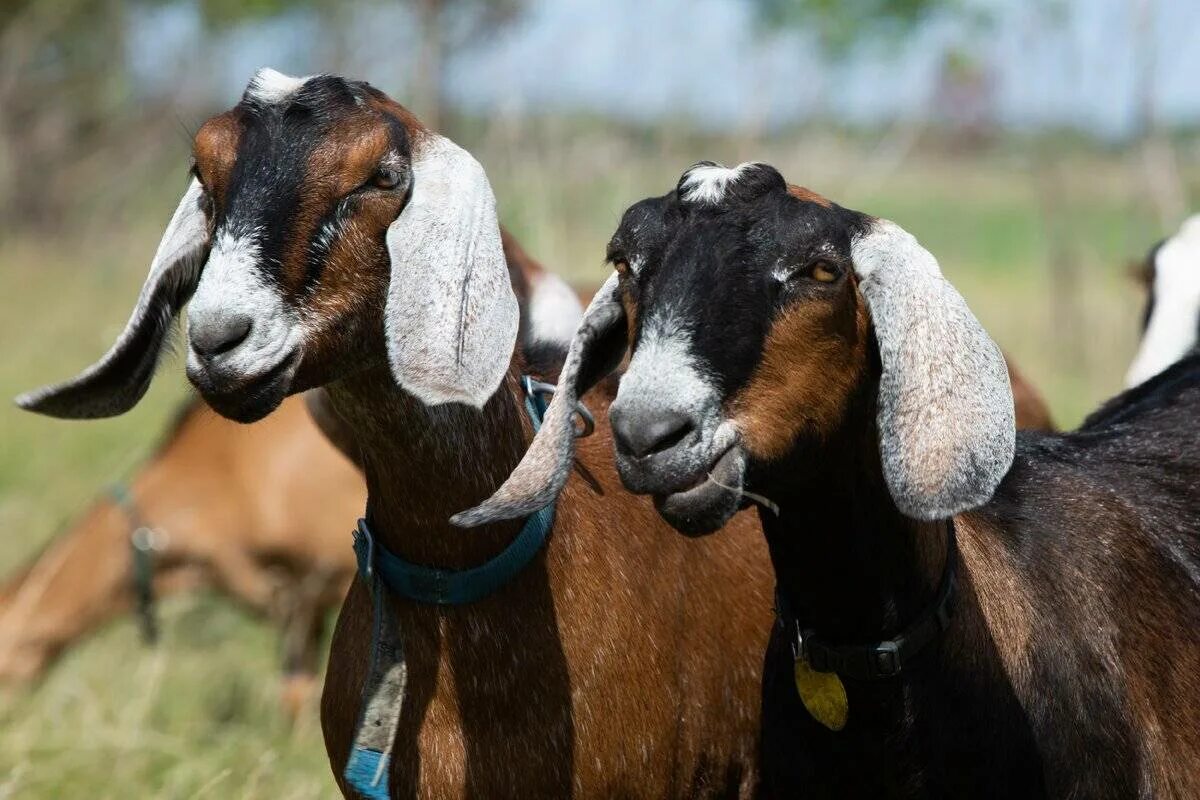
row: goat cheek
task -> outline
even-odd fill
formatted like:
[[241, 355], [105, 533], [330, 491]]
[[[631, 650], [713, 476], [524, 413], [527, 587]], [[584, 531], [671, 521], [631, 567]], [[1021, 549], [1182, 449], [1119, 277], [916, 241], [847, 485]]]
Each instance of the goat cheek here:
[[731, 404], [746, 449], [757, 458], [772, 459], [785, 455], [802, 436], [822, 438], [833, 432], [841, 423], [854, 388], [861, 381], [866, 361], [866, 315], [852, 315], [848, 330], [839, 324], [839, 314], [824, 303], [801, 303], [781, 315], [768, 334], [759, 366]]

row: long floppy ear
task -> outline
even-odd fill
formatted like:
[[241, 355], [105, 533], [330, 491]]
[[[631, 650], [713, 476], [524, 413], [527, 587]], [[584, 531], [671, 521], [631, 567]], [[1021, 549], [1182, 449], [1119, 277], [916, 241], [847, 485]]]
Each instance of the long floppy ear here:
[[852, 254], [859, 283], [874, 322], [882, 364], [877, 411], [883, 471], [891, 493], [900, 510], [911, 517], [928, 520], [942, 519], [987, 502], [1012, 464], [1015, 436], [1014, 403], [1003, 355], [968, 308], [962, 296], [941, 276], [936, 259], [902, 228], [888, 220], [872, 220], [872, 227], [853, 241]]
[[493, 193], [481, 165], [468, 153], [446, 138], [429, 133], [414, 156], [412, 198], [389, 229], [386, 237], [391, 263], [391, 277], [385, 312], [385, 324], [390, 365], [396, 382], [427, 405], [456, 402], [481, 407], [496, 390], [508, 368], [518, 327], [519, 312], [503, 253]]
[[570, 346], [557, 388], [540, 428], [529, 448], [512, 474], [492, 496], [477, 507], [454, 515], [450, 522], [461, 527], [473, 527], [500, 520], [526, 517], [554, 501], [569, 477], [574, 457], [576, 436], [574, 414], [579, 399], [595, 384], [618, 366], [627, 346], [627, 330], [624, 310], [619, 297], [618, 276], [614, 273], [595, 295], [584, 315]]
[[142, 397], [148, 388], [171, 325], [196, 288], [210, 246], [207, 219], [202, 207], [204, 192], [198, 180], [193, 179], [178, 206], [162, 238], [132, 314], [118, 339], [104, 356], [73, 379], [23, 394], [15, 400], [21, 408], [55, 417], [83, 419], [115, 416], [130, 410]]

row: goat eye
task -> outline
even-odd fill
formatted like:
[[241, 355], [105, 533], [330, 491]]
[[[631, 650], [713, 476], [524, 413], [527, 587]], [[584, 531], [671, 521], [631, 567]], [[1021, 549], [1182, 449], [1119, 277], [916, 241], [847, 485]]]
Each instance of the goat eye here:
[[809, 277], [819, 282], [826, 283], [834, 282], [840, 274], [840, 270], [834, 265], [826, 261], [819, 260], [812, 263], [806, 271]]
[[371, 184], [377, 188], [388, 190], [394, 189], [400, 185], [402, 178], [401, 172], [397, 169], [390, 167], [380, 167], [371, 180]]
[[617, 258], [612, 260], [613, 267], [620, 275], [624, 276], [628, 275], [630, 270], [628, 261], [624, 258]]

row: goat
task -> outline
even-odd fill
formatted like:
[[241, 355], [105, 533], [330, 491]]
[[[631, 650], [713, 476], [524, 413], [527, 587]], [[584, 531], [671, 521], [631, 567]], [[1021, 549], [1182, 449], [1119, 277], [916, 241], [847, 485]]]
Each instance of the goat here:
[[1152, 248], [1139, 271], [1148, 292], [1142, 319], [1142, 338], [1137, 352], [1126, 376], [1126, 387], [1133, 387], [1157, 374], [1195, 348], [1200, 330], [1200, 214], [1185, 221], [1178, 232]]
[[610, 413], [618, 471], [627, 489], [655, 496], [656, 507], [677, 529], [695, 535], [715, 530], [749, 498], [771, 503], [774, 511], [759, 511], [776, 574], [779, 618], [767, 649], [763, 689], [762, 778], [767, 796], [840, 797], [1107, 798], [1200, 796], [1200, 442], [1200, 356], [1189, 357], [1073, 434], [1014, 433], [1014, 409], [1002, 355], [926, 251], [897, 224], [846, 209], [786, 181], [769, 165], [698, 165], [684, 174], [673, 192], [632, 205], [608, 245], [615, 270], [584, 316], [545, 422], [516, 471], [491, 500], [455, 519], [494, 524], [554, 495], [569, 469], [573, 441], [563, 419], [575, 395], [633, 348]]
[[[35, 680], [65, 649], [133, 605], [136, 590], [131, 536], [137, 527], [158, 532], [151, 573], [143, 578], [156, 596], [213, 584], [250, 609], [274, 619], [283, 630], [284, 706], [293, 717], [300, 709], [317, 674], [322, 632], [329, 612], [342, 600], [355, 566], [351, 552], [335, 533], [344, 520], [361, 510], [367, 491], [357, 471], [329, 446], [308, 419], [302, 400], [289, 400], [261, 426], [247, 428], [228, 422], [193, 400], [185, 404], [154, 455], [132, 477], [121, 501], [106, 492], [68, 529], [0, 588], [0, 680], [13, 683]], [[272, 491], [256, 488], [265, 481]]]
[[[120, 492], [104, 492], [80, 519], [0, 587], [0, 681], [12, 684], [34, 681], [70, 646], [135, 603], [135, 594], [146, 591], [153, 598], [204, 585], [216, 586], [247, 607], [278, 622], [283, 630], [284, 710], [294, 718], [306, 703], [317, 675], [321, 640], [328, 614], [339, 606], [356, 566], [341, 526], [363, 509], [367, 491], [361, 477], [321, 439], [298, 399], [289, 399], [261, 425], [247, 428], [227, 421], [193, 398], [184, 403], [155, 453]], [[584, 307], [568, 285], [533, 259], [507, 231], [502, 231], [505, 258], [522, 313], [522, 339], [531, 347], [561, 347], [567, 344]], [[138, 579], [131, 536], [139, 528], [158, 532], [148, 573]], [[323, 412], [322, 391], [305, 392], [310, 411]], [[358, 446], [334, 438], [334, 444], [355, 460]], [[138, 609], [145, 629], [153, 627], [153, 607]]]
[[[367, 516], [376, 547], [452, 571], [492, 560], [525, 526], [506, 522], [466, 534], [446, 522], [451, 511], [486, 497], [514, 467], [533, 434], [518, 376], [525, 369], [552, 378], [515, 345], [519, 311], [504, 265], [492, 190], [479, 163], [375, 88], [328, 75], [296, 80], [265, 69], [256, 75], [237, 107], [204, 123], [195, 138], [195, 175], [166, 233], [130, 322], [103, 359], [72, 381], [19, 398], [23, 407], [59, 416], [90, 417], [122, 413], [146, 391], [167, 323], [188, 299], [188, 376], [211, 406], [232, 419], [253, 422], [272, 412], [289, 393], [324, 385], [334, 412], [351, 428], [368, 483]], [[734, 519], [724, 537], [690, 543], [672, 535], [647, 501], [619, 493], [605, 419], [609, 395], [600, 388], [587, 398], [598, 419], [597, 434], [580, 445], [579, 469], [558, 498], [550, 539], [509, 583], [479, 602], [453, 606], [419, 603], [392, 593], [375, 595], [398, 625], [407, 659], [407, 693], [394, 739], [381, 745], [392, 759], [386, 773], [394, 797], [747, 797], [755, 786], [761, 649], [770, 628], [770, 573], [765, 546], [751, 516]], [[354, 580], [335, 628], [322, 702], [322, 725], [332, 767], [342, 789], [372, 654], [373, 606], [368, 583]]]

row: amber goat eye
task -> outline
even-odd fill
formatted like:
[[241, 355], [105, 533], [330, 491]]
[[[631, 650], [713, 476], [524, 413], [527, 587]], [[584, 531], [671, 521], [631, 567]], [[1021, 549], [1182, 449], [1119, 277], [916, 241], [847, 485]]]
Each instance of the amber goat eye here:
[[371, 182], [376, 187], [382, 189], [395, 189], [401, 182], [402, 176], [399, 170], [389, 167], [381, 167], [374, 175]]
[[614, 259], [612, 263], [617, 272], [622, 275], [628, 274], [629, 270], [629, 265], [627, 260], [622, 258], [620, 259]]
[[839, 273], [838, 269], [829, 263], [824, 261], [817, 261], [810, 266], [808, 270], [810, 277], [819, 282], [826, 283], [832, 282], [838, 277]]

